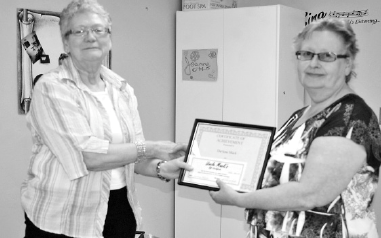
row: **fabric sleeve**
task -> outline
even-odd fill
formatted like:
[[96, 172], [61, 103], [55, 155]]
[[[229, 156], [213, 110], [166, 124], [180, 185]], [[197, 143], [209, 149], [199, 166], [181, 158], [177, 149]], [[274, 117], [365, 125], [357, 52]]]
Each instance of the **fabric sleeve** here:
[[[138, 102], [136, 97], [134, 93], [134, 89], [129, 85], [126, 83], [124, 87], [123, 94], [124, 97], [128, 106], [130, 113], [129, 111], [132, 120], [134, 131], [134, 140], [139, 140], [143, 141], [145, 140], [142, 126], [140, 116], [138, 110]], [[125, 117], [129, 117], [127, 116], [125, 115]]]
[[34, 122], [37, 131], [42, 141], [56, 157], [71, 180], [79, 178], [89, 173], [83, 160], [82, 151], [101, 153], [107, 153], [109, 142], [98, 138], [94, 137], [88, 122], [86, 118], [86, 114], [79, 104], [80, 97], [75, 94], [68, 84], [64, 83], [58, 83], [47, 78], [38, 83], [33, 93], [32, 107], [30, 112]]
[[134, 106], [132, 112], [133, 122], [136, 135], [136, 139], [144, 141], [145, 140], [142, 126], [140, 116], [138, 109], [138, 104], [136, 96], [133, 94], [133, 90], [132, 92], [132, 101]]
[[380, 152], [381, 148], [381, 135], [379, 126], [377, 122], [377, 119], [373, 111], [361, 100], [354, 100], [350, 102], [343, 102], [339, 108], [326, 117], [327, 119], [318, 131], [316, 136], [339, 136], [346, 137], [351, 130], [350, 139], [360, 145], [364, 146], [367, 154], [367, 163], [377, 171], [379, 169], [381, 158]]

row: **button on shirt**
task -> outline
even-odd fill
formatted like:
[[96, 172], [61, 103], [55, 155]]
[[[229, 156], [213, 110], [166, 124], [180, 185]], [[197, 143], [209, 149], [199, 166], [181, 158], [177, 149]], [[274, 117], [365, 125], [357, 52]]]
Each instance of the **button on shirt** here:
[[[27, 179], [23, 182], [21, 190], [21, 199], [22, 205], [28, 217], [36, 226], [45, 231], [75, 237], [101, 237], [107, 211], [107, 204], [109, 196], [111, 171], [88, 171], [83, 160], [82, 151], [106, 154], [110, 143], [112, 139], [110, 125], [106, 111], [99, 100], [91, 94], [89, 89], [82, 82], [69, 56], [64, 60], [62, 65], [41, 77], [34, 90], [30, 110], [27, 116], [27, 123], [32, 135], [33, 145]], [[109, 85], [108, 90], [123, 132], [123, 139], [125, 143], [144, 139], [141, 123], [137, 107], [137, 100], [131, 87], [119, 76], [102, 65], [101, 76]], [[139, 228], [141, 224], [141, 210], [136, 197], [134, 182], [134, 163], [125, 166], [126, 179], [128, 190], [127, 196], [134, 213]]]

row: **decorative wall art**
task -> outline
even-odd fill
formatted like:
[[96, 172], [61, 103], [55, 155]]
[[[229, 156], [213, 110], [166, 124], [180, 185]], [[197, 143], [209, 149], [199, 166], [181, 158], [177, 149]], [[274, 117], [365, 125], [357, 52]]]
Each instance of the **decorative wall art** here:
[[193, 49], [189, 50], [183, 50], [182, 55], [182, 79], [192, 81], [216, 81], [218, 77], [218, 68], [217, 61], [218, 49]]
[[[41, 75], [59, 66], [59, 60], [63, 58], [67, 55], [64, 52], [59, 26], [60, 14], [61, 13], [41, 10], [21, 9], [17, 9], [17, 64], [18, 102], [18, 110], [19, 114], [25, 114], [29, 111], [29, 107], [32, 99], [33, 87]], [[102, 64], [109, 68], [111, 67], [111, 53], [110, 51], [108, 56]]]

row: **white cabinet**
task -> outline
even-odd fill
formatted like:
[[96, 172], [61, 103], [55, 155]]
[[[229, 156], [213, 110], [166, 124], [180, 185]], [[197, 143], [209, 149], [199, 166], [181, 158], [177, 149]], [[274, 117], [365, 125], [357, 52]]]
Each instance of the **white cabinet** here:
[[[176, 141], [188, 143], [195, 118], [211, 119], [279, 127], [296, 110], [303, 106], [304, 92], [297, 79], [294, 50], [292, 44], [294, 38], [304, 25], [304, 11], [278, 5], [272, 6], [240, 8], [232, 9], [185, 12], [177, 12], [176, 39]], [[175, 238], [226, 238], [245, 237], [248, 228], [244, 221], [244, 209], [233, 207], [216, 205], [211, 199], [208, 191], [176, 185], [175, 208]], [[188, 81], [182, 80], [182, 51], [193, 49], [215, 49], [218, 48], [218, 80], [213, 82], [199, 81]]]

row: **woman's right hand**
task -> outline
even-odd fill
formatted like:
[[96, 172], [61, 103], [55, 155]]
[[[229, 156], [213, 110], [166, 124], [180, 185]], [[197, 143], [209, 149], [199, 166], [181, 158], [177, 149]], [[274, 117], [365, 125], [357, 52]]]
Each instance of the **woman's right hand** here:
[[193, 167], [189, 164], [185, 162], [184, 161], [184, 157], [179, 157], [181, 158], [174, 159], [166, 163], [161, 164], [161, 166], [160, 175], [168, 179], [175, 179], [179, 177], [179, 172], [180, 174], [181, 169], [184, 169], [186, 171], [192, 171], [193, 169]]
[[176, 143], [169, 141], [146, 141], [146, 157], [149, 158], [157, 158], [163, 160], [171, 160], [184, 156], [187, 148], [187, 145], [180, 143]]
[[239, 195], [239, 193], [237, 192], [221, 180], [217, 178], [216, 182], [218, 186], [220, 189], [217, 191], [211, 191], [209, 192], [212, 199], [217, 203], [223, 205], [237, 206], [236, 201], [236, 200]]

